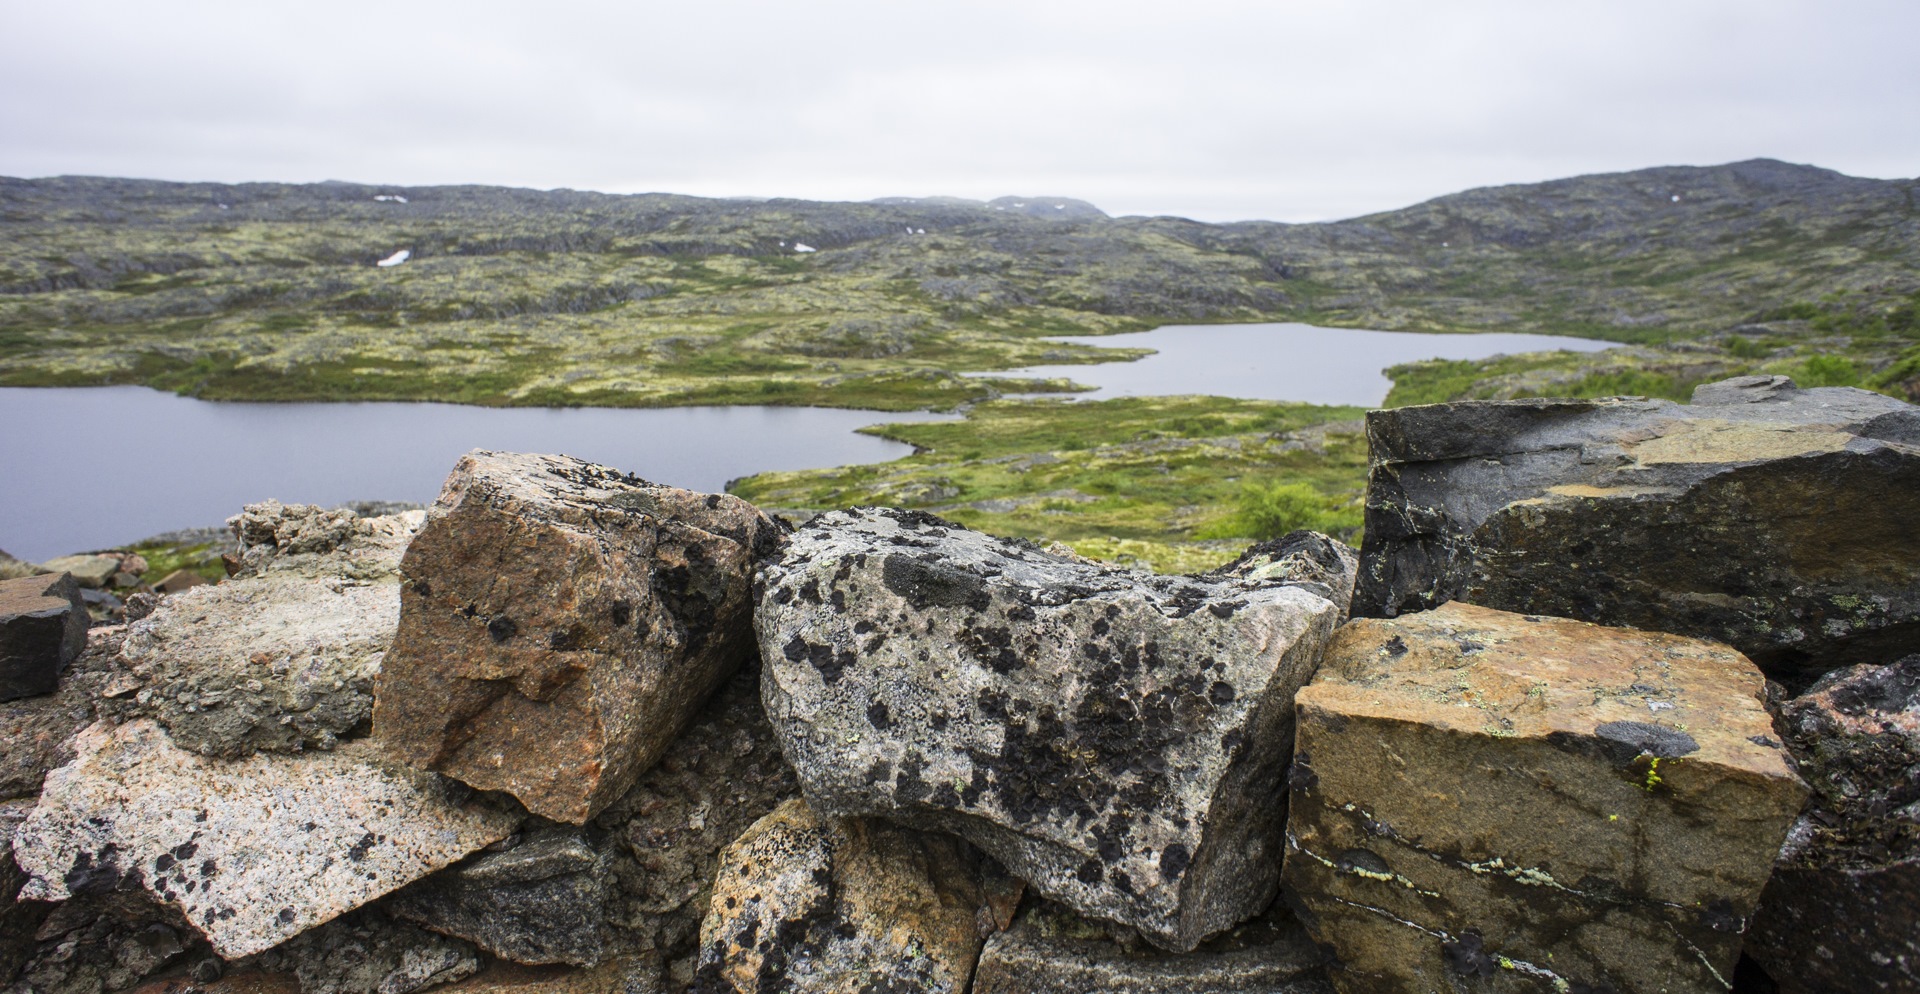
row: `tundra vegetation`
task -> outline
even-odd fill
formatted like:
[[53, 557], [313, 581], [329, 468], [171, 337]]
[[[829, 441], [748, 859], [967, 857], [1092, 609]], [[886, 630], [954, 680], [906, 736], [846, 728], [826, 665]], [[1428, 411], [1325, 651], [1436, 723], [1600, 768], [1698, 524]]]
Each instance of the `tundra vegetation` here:
[[1632, 393], [1683, 399], [1696, 383], [1752, 372], [1786, 372], [1805, 385], [1848, 385], [1920, 397], [1920, 229], [1915, 182], [1860, 179], [1812, 167], [1758, 160], [1709, 168], [1664, 168], [1469, 191], [1391, 212], [1338, 222], [1209, 224], [1173, 217], [1109, 217], [1090, 205], [1059, 198], [828, 203], [456, 187], [166, 183], [98, 178], [0, 179], [0, 386], [142, 384], [215, 400], [433, 400], [495, 405], [624, 406], [755, 403], [969, 411], [966, 423], [882, 428], [928, 450], [893, 465], [749, 478], [739, 492], [777, 506], [814, 508], [866, 501], [941, 508], [973, 525], [1172, 569], [1213, 563], [1241, 540], [1294, 522], [1349, 532], [1364, 462], [1352, 432], [1302, 430], [1352, 420], [1359, 412], [1191, 398], [1071, 404], [994, 397], [1072, 390], [1067, 381], [1015, 382], [960, 373], [1137, 357], [1048, 339], [1198, 322], [1299, 321], [1331, 326], [1443, 332], [1516, 331], [1601, 337], [1629, 346], [1599, 354], [1547, 353], [1394, 367], [1389, 406], [1456, 399]]

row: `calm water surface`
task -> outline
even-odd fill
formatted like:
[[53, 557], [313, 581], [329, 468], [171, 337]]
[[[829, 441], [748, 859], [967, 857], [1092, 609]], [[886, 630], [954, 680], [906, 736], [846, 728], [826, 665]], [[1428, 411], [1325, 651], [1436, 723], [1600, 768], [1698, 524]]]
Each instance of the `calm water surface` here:
[[939, 420], [949, 416], [815, 408], [723, 407], [656, 409], [505, 409], [426, 403], [277, 404], [204, 402], [139, 387], [0, 389], [0, 549], [30, 561], [125, 543], [164, 531], [217, 524], [247, 503], [268, 498], [330, 506], [353, 500], [431, 501], [459, 456], [474, 448], [570, 454], [635, 473], [650, 480], [707, 492], [720, 491], [728, 480], [760, 471], [822, 467], [895, 459], [912, 452], [905, 444], [852, 433], [861, 426], [890, 421]]
[[1294, 323], [1235, 325], [1172, 325], [1145, 332], [1105, 336], [1063, 336], [1060, 341], [1107, 347], [1147, 347], [1158, 353], [1135, 362], [1096, 365], [1051, 365], [983, 375], [1061, 377], [1100, 388], [1076, 397], [1098, 399], [1122, 396], [1196, 394], [1341, 405], [1378, 406], [1392, 385], [1381, 370], [1393, 365], [1429, 358], [1478, 359], [1500, 354], [1556, 350], [1593, 351], [1615, 347], [1617, 343], [1567, 337], [1503, 333], [1444, 335], [1326, 328]]

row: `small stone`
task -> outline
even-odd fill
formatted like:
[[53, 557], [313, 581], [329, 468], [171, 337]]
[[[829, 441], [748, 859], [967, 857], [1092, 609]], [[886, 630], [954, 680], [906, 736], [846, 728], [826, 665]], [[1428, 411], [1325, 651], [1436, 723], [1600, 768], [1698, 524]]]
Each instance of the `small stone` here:
[[389, 900], [386, 907], [395, 915], [472, 942], [494, 956], [529, 965], [561, 963], [593, 967], [603, 958], [602, 920], [608, 873], [604, 860], [576, 829], [557, 829], [528, 838], [507, 851], [486, 854], [416, 883]]
[[1920, 512], [1920, 407], [1856, 388], [1795, 389], [1783, 378], [1743, 378], [1699, 387], [1691, 405], [1631, 398], [1454, 403], [1373, 411], [1367, 416], [1371, 464], [1355, 616], [1389, 617], [1458, 599], [1493, 608], [1682, 634], [1730, 643], [1775, 678], [1799, 686], [1840, 665], [1891, 663], [1920, 640]]
[[71, 575], [61, 573], [0, 580], [0, 702], [50, 693], [57, 687], [60, 673], [84, 649], [90, 621], [84, 601]]
[[76, 583], [85, 588], [96, 589], [108, 586], [114, 575], [122, 570], [122, 558], [116, 554], [91, 553], [60, 557], [40, 564], [46, 571], [54, 573], [66, 572], [72, 575]]
[[461, 460], [404, 559], [399, 630], [379, 677], [374, 728], [392, 754], [409, 764], [446, 773], [481, 789], [509, 791], [536, 815], [581, 824], [621, 795], [667, 748], [711, 692], [751, 654], [749, 578], [755, 558], [778, 541], [781, 526], [741, 499], [657, 486], [613, 469], [563, 457], [475, 451]]
[[336, 752], [218, 760], [181, 750], [150, 720], [118, 726], [97, 724], [76, 737], [76, 760], [48, 775], [38, 805], [15, 835], [14, 856], [31, 878], [21, 895], [30, 900], [62, 900], [79, 895], [141, 890], [176, 909], [227, 959], [258, 952], [435, 871], [512, 832], [519, 816], [475, 804], [456, 804], [436, 777], [380, 764], [366, 741], [343, 744]]
[[[1771, 863], [1806, 794], [1783, 749], [1754, 741], [1770, 730], [1762, 675], [1745, 658], [1723, 645], [1668, 635], [1488, 610], [1456, 601], [1429, 612], [1349, 622], [1336, 633], [1313, 683], [1300, 692], [1286, 866], [1287, 890], [1314, 938], [1339, 958], [1331, 979], [1347, 994], [1427, 994], [1498, 975], [1544, 990], [1724, 992]], [[1650, 716], [1635, 686], [1656, 688], [1677, 708]]]
[[1801, 696], [1784, 704], [1777, 724], [1813, 792], [1811, 804], [1789, 837], [1768, 885], [1748, 943], [1748, 953], [1765, 968], [1784, 994], [1814, 994], [1842, 990], [1881, 994], [1920, 990], [1920, 805], [1920, 654], [1883, 666], [1860, 665], [1831, 672]]
[[1294, 692], [1309, 676], [1340, 612], [1335, 602], [1277, 578], [1154, 576], [1053, 556], [918, 512], [857, 509], [819, 516], [795, 534], [781, 557], [763, 568], [758, 613], [765, 707], [811, 806], [832, 817], [881, 816], [919, 829], [960, 833], [1043, 894], [1083, 913], [1133, 926], [1162, 947], [1183, 951], [1266, 908], [1276, 891], [1284, 828], [1281, 783], [1291, 750]]
[[1019, 891], [988, 885], [997, 868], [957, 838], [917, 833], [876, 820], [828, 820], [817, 817], [803, 802], [794, 799], [758, 821], [724, 853], [710, 908], [701, 930], [701, 954], [692, 990], [698, 994], [836, 994], [848, 991], [965, 993], [984, 937], [1010, 919]]

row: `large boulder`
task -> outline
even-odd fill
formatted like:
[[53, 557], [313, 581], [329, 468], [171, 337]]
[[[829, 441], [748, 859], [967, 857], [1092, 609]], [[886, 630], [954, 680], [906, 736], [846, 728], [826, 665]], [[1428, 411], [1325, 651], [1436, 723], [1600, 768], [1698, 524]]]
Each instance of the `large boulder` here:
[[1809, 808], [1791, 835], [1768, 886], [1748, 944], [1749, 954], [1762, 964], [1784, 994], [1813, 994], [1841, 990], [1887, 994], [1920, 990], [1920, 654], [1891, 665], [1850, 667], [1830, 673], [1803, 695], [1786, 703], [1776, 724], [1798, 760], [1799, 770], [1814, 792]]
[[826, 816], [883, 816], [919, 828], [960, 833], [1049, 897], [1090, 915], [1138, 928], [1156, 943], [1181, 951], [1261, 910], [1275, 895], [1284, 823], [1280, 784], [1290, 752], [1294, 691], [1306, 681], [1340, 612], [1333, 601], [1276, 579], [1158, 577], [1047, 554], [1028, 545], [996, 539], [919, 512], [861, 509], [817, 516], [764, 571], [756, 623], [765, 666], [763, 701], [810, 804]]
[[777, 544], [782, 526], [740, 499], [657, 486], [610, 468], [565, 457], [475, 451], [462, 458], [405, 556], [399, 631], [379, 677], [374, 728], [392, 754], [411, 765], [446, 773], [482, 789], [509, 791], [536, 815], [581, 824], [621, 795], [676, 737], [710, 694], [752, 651], [750, 580], [754, 558]]
[[339, 740], [366, 735], [371, 723], [374, 683], [399, 619], [399, 559], [423, 519], [420, 511], [363, 519], [346, 512], [269, 501], [251, 505], [229, 522], [242, 547], [237, 573], [225, 583], [192, 587], [161, 599], [150, 615], [129, 624], [121, 655], [127, 675], [112, 686], [106, 710], [119, 719], [150, 717], [165, 726], [173, 743], [201, 754], [231, 758], [258, 752], [332, 748]]
[[989, 937], [981, 953], [971, 994], [1023, 994], [1097, 992], [1101, 994], [1328, 994], [1330, 987], [1322, 967], [1323, 956], [1298, 923], [1280, 907], [1220, 935], [1190, 953], [1169, 953], [1137, 943], [1123, 944], [1096, 925], [1057, 905], [1039, 901], [1018, 916], [1011, 929]]
[[764, 817], [726, 850], [701, 935], [701, 956], [693, 987], [695, 994], [828, 994], [855, 991], [887, 991], [899, 994], [965, 994], [985, 935], [1008, 924], [1021, 890], [963, 841], [945, 836], [923, 834], [878, 821], [822, 819], [796, 798]]
[[1673, 632], [1729, 642], [1774, 676], [1802, 683], [1839, 664], [1890, 662], [1920, 641], [1920, 478], [1920, 408], [1852, 387], [1794, 390], [1790, 381], [1756, 378], [1700, 387], [1691, 406], [1632, 398], [1455, 403], [1370, 412], [1367, 420], [1372, 463], [1355, 615], [1389, 617], [1457, 599], [1501, 609]]
[[176, 908], [226, 959], [261, 951], [430, 873], [512, 833], [520, 815], [463, 799], [434, 775], [383, 765], [365, 740], [343, 744], [336, 752], [220, 760], [179, 749], [153, 721], [139, 720], [119, 727], [97, 724], [76, 738], [77, 759], [48, 775], [38, 805], [15, 835], [14, 857], [31, 878], [20, 893], [23, 899], [51, 900], [134, 889]]
[[1334, 984], [1349, 994], [1424, 994], [1495, 976], [1514, 976], [1521, 986], [1495, 990], [1658, 992], [1725, 991], [1773, 859], [1806, 796], [1763, 708], [1764, 678], [1744, 657], [1722, 645], [1675, 636], [1511, 614], [1454, 602], [1429, 612], [1349, 622], [1335, 635], [1314, 682], [1301, 692], [1286, 863], [1287, 889], [1314, 937], [1339, 957]]
[[72, 576], [61, 572], [0, 581], [0, 702], [51, 693], [57, 687], [60, 673], [84, 648], [91, 620]]

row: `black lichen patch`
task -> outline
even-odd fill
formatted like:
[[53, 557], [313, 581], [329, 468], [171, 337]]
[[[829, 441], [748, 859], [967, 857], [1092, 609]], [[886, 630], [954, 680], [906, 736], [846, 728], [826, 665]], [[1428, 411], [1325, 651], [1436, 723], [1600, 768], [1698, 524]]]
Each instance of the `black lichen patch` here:
[[1615, 721], [1602, 724], [1595, 729], [1595, 735], [1603, 744], [1602, 748], [1622, 762], [1629, 761], [1643, 754], [1665, 759], [1676, 759], [1698, 751], [1699, 745], [1688, 733], [1664, 726], [1632, 721]]
[[782, 647], [782, 654], [791, 662], [797, 663], [805, 661], [819, 672], [823, 681], [829, 685], [835, 684], [857, 659], [853, 652], [845, 650], [837, 651], [830, 645], [809, 642], [797, 634]]
[[1383, 651], [1391, 658], [1398, 658], [1405, 655], [1409, 649], [1402, 636], [1394, 635], [1383, 646]]
[[957, 639], [961, 647], [983, 665], [1002, 675], [1009, 674], [1023, 665], [1022, 656], [1014, 649], [1010, 630], [1002, 627], [982, 626], [962, 628], [957, 634]]
[[890, 712], [885, 702], [875, 701], [867, 707], [866, 715], [869, 725], [877, 730], [886, 730], [892, 726], [892, 720]]
[[1442, 943], [1442, 953], [1449, 970], [1458, 975], [1468, 977], [1493, 977], [1499, 967], [1494, 957], [1485, 949], [1483, 937], [1476, 931], [1463, 932], [1456, 940]]
[[503, 614], [492, 617], [487, 624], [487, 631], [490, 638], [497, 644], [504, 643], [518, 633], [518, 625], [509, 617]]
[[887, 589], [906, 600], [917, 610], [964, 607], [977, 611], [986, 611], [992, 602], [985, 580], [977, 575], [934, 558], [925, 560], [901, 554], [889, 554], [882, 563], [882, 580]]
[[1159, 867], [1162, 878], [1169, 882], [1177, 880], [1191, 866], [1191, 856], [1186, 846], [1180, 843], [1171, 843], [1160, 854]]

